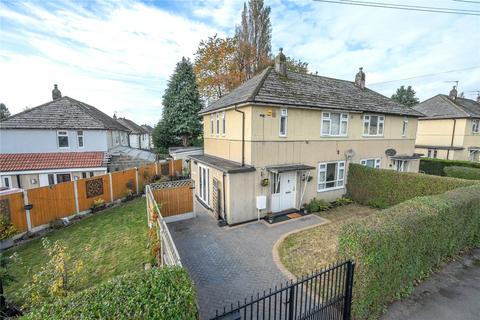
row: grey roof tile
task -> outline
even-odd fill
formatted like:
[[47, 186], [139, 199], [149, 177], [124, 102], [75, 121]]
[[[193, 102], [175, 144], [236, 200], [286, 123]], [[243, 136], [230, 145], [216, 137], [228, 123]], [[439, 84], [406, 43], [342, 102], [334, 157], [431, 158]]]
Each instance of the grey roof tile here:
[[89, 129], [112, 130], [129, 131], [129, 129], [123, 126], [112, 118], [96, 108], [92, 106], [66, 96], [63, 97], [11, 116], [1, 121], [0, 122], [0, 129]]
[[472, 117], [476, 118], [480, 118], [480, 104], [472, 100], [458, 97], [453, 102], [447, 95], [439, 94], [415, 106], [414, 109], [424, 114], [426, 119], [435, 119], [458, 118], [468, 118]]
[[120, 124], [129, 129], [132, 133], [137, 134], [144, 134], [148, 133], [143, 127], [138, 125], [134, 122], [131, 120], [124, 118], [118, 118], [117, 120]]
[[402, 105], [368, 88], [362, 89], [355, 86], [353, 82], [314, 75], [297, 73], [288, 71], [286, 77], [282, 77], [270, 67], [202, 110], [201, 114], [232, 106], [236, 104], [249, 102], [277, 104], [289, 106], [303, 106], [317, 108], [337, 109], [341, 110], [363, 112], [369, 112], [416, 116], [422, 116], [422, 114], [408, 107]]

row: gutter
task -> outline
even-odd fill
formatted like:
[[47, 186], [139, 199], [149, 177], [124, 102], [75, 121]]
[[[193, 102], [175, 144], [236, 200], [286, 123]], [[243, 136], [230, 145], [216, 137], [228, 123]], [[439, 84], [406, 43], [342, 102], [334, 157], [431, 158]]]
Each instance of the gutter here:
[[245, 166], [245, 112], [238, 110], [237, 106], [235, 106], [234, 110], [242, 114], [242, 160], [241, 165], [242, 167]]

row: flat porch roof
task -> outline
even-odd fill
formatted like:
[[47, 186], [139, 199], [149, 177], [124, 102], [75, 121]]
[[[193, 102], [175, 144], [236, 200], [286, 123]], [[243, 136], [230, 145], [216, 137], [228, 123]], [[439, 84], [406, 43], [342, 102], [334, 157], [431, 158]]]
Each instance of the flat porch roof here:
[[238, 173], [251, 172], [256, 170], [254, 166], [246, 165], [242, 166], [240, 163], [225, 159], [209, 155], [192, 155], [188, 156], [193, 160], [209, 166], [219, 170], [226, 173]]
[[316, 168], [315, 167], [302, 164], [286, 164], [284, 165], [280, 165], [268, 166], [265, 168], [269, 171], [277, 173], [287, 172], [294, 171], [300, 171], [313, 170]]

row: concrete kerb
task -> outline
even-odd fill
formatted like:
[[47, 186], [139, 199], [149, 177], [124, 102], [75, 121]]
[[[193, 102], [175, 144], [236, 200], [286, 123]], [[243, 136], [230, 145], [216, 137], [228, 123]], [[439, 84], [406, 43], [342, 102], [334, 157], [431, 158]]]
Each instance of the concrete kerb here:
[[[292, 234], [313, 228], [323, 225], [329, 224], [332, 222], [327, 219], [319, 217], [315, 215], [321, 222], [317, 224], [298, 229], [288, 232], [284, 234], [278, 239], [274, 245], [272, 250], [272, 254], [273, 260], [276, 266], [289, 280], [294, 280], [298, 278], [293, 274], [285, 267], [281, 261], [280, 255], [278, 250], [280, 245], [286, 238]], [[298, 220], [297, 218], [292, 220]], [[289, 222], [288, 220], [284, 222]]]

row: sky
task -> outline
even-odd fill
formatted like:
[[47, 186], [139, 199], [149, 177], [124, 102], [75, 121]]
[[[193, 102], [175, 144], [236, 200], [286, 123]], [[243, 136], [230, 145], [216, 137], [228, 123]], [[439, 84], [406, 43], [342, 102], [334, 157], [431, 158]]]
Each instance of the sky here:
[[[13, 113], [50, 101], [53, 84], [57, 84], [63, 94], [92, 105], [110, 115], [116, 114], [142, 124], [154, 125], [161, 118], [163, 93], [177, 62], [184, 56], [192, 59], [200, 41], [216, 34], [222, 37], [233, 36], [235, 25], [239, 24], [243, 1], [217, 0], [138, 1], [134, 0], [32, 1], [0, 0], [0, 99]], [[389, 97], [401, 85], [412, 85], [420, 99], [424, 100], [439, 93], [448, 94], [455, 80], [460, 82], [458, 91], [475, 100], [480, 87], [480, 16], [444, 14], [361, 7], [305, 0], [292, 1], [280, 0], [264, 0], [271, 9], [273, 54], [282, 46], [286, 55], [308, 62], [310, 71], [324, 76], [352, 80], [360, 66], [365, 69], [367, 86]], [[480, 11], [480, 4], [451, 0], [375, 0], [380, 2], [467, 9]]]

